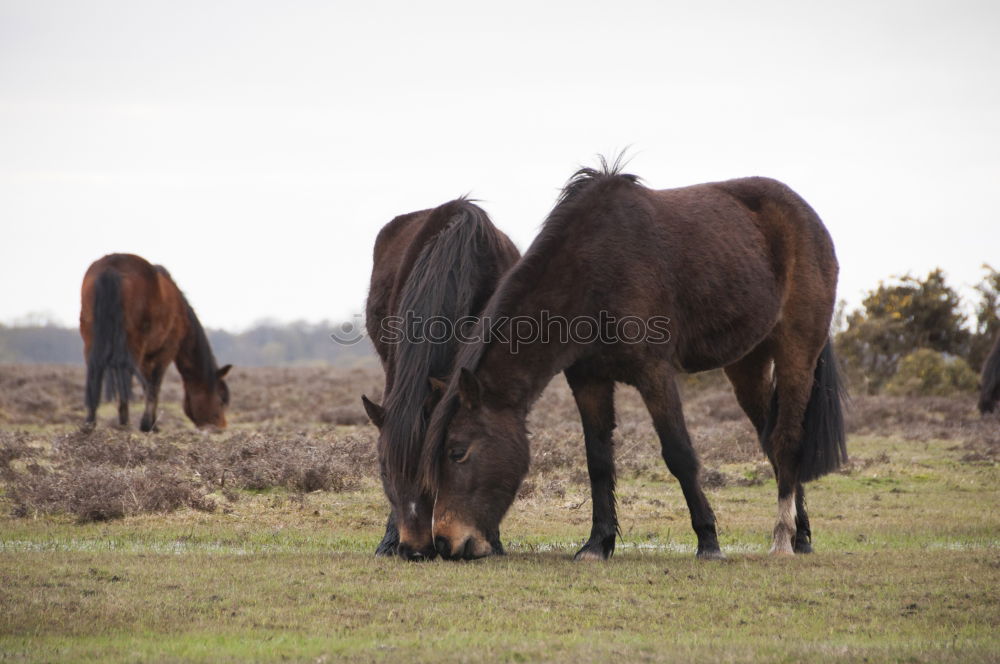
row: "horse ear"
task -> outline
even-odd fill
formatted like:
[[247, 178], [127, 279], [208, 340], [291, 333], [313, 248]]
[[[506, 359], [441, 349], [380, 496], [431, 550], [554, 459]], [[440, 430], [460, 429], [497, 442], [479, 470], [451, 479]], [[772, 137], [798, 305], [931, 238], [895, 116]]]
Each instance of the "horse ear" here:
[[440, 379], [433, 377], [428, 378], [430, 390], [425, 400], [424, 405], [425, 412], [429, 415], [434, 409], [442, 397], [446, 388], [447, 384]]
[[482, 386], [476, 375], [466, 368], [462, 368], [459, 377], [459, 392], [460, 400], [463, 406], [471, 410], [479, 407], [481, 403], [482, 393]]
[[364, 395], [362, 395], [362, 402], [368, 416], [371, 421], [377, 428], [381, 429], [384, 423], [385, 412], [383, 408], [370, 400]]
[[217, 378], [224, 378], [229, 372], [232, 368], [233, 364], [228, 364], [217, 370], [217, 375], [216, 373]]

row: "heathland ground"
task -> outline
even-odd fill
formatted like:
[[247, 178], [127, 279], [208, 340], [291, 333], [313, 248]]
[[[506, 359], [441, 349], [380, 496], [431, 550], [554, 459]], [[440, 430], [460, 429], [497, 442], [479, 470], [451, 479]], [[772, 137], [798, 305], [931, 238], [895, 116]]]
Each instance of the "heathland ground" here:
[[856, 397], [849, 407], [849, 465], [807, 487], [816, 554], [783, 560], [766, 556], [776, 504], [772, 474], [726, 384], [713, 375], [685, 382], [686, 416], [704, 466], [704, 481], [717, 515], [725, 562], [699, 563], [681, 491], [660, 460], [653, 429], [634, 391], [618, 389], [618, 494], [622, 536], [614, 559], [604, 564], [570, 562], [589, 529], [590, 504], [581, 433], [570, 393], [561, 379], [554, 381], [530, 416], [534, 466], [501, 530], [509, 555], [475, 562], [407, 564], [370, 555], [382, 533], [386, 509], [376, 474], [375, 430], [364, 418], [359, 394], [379, 395], [380, 371], [308, 368], [233, 370], [230, 428], [214, 435], [196, 432], [181, 414], [179, 381], [172, 375], [163, 389], [160, 433], [149, 435], [112, 428], [112, 409], [102, 410], [97, 432], [81, 435], [83, 368], [6, 365], [0, 376], [0, 661], [608, 661], [812, 661], [989, 662], [1000, 657], [1000, 418], [979, 419], [973, 398]]

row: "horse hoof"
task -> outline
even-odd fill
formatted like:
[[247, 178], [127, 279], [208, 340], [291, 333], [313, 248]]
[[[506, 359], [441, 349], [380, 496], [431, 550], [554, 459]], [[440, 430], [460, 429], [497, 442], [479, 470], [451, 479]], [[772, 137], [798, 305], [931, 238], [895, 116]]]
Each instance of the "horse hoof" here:
[[594, 551], [585, 547], [575, 554], [573, 560], [576, 561], [600, 561], [602, 562], [608, 559], [601, 553]]
[[794, 546], [794, 554], [809, 554], [813, 553], [813, 548], [810, 542], [797, 542]]
[[705, 551], [699, 550], [696, 554], [696, 558], [699, 560], [711, 561], [724, 560], [727, 558], [722, 551], [718, 549], [706, 550]]
[[588, 541], [574, 556], [574, 561], [605, 561], [611, 558], [614, 551], [614, 542], [612, 539], [609, 546], [604, 543], [599, 541]]

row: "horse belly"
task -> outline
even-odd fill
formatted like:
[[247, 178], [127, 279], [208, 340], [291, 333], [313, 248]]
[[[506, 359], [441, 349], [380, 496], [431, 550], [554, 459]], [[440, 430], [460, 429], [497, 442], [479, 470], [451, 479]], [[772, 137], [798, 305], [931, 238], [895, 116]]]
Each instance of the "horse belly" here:
[[763, 318], [740, 325], [732, 332], [719, 332], [694, 341], [686, 340], [679, 343], [677, 350], [677, 362], [682, 370], [687, 373], [695, 373], [725, 367], [745, 356], [765, 339], [774, 327], [775, 320], [767, 321]]
[[697, 372], [723, 367], [737, 361], [758, 345], [771, 333], [781, 316], [782, 294], [774, 276], [764, 261], [749, 260], [731, 267], [724, 275], [719, 275], [703, 284], [693, 287], [681, 296], [680, 306], [673, 307], [676, 318], [671, 327], [676, 331], [676, 361], [685, 372]]

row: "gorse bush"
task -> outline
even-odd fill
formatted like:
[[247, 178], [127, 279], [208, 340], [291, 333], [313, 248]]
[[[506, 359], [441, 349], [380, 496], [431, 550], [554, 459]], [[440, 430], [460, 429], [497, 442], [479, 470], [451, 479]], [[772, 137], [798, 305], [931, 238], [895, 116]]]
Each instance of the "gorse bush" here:
[[[944, 273], [937, 268], [921, 279], [907, 274], [868, 292], [860, 308], [846, 316], [846, 329], [836, 335], [835, 343], [854, 390], [870, 394], [878, 393], [892, 381], [896, 392], [914, 390], [914, 367], [908, 367], [906, 376], [895, 379], [903, 359], [918, 350], [925, 349], [950, 357], [964, 358], [965, 369], [978, 370], [1000, 328], [997, 307], [1000, 302], [1000, 274], [985, 264], [986, 275], [976, 289], [979, 294], [975, 320], [969, 322], [958, 293], [947, 284]], [[946, 388], [947, 381], [923, 388], [929, 390], [966, 390], [963, 376], [955, 375], [951, 380], [956, 387]], [[952, 371], [964, 373], [953, 367]]]
[[963, 358], [944, 354], [930, 349], [920, 349], [900, 359], [898, 371], [886, 384], [884, 392], [896, 396], [951, 396], [956, 394], [973, 392], [977, 389], [978, 378]]
[[972, 340], [968, 361], [971, 368], [981, 372], [984, 363], [993, 345], [994, 341], [1000, 333], [1000, 273], [985, 263], [982, 267], [986, 271], [986, 275], [975, 288], [979, 292], [980, 300], [976, 308], [976, 334]]
[[963, 355], [968, 352], [970, 332], [964, 328], [965, 317], [960, 311], [960, 299], [957, 293], [947, 285], [942, 270], [934, 270], [923, 280], [908, 275], [899, 278], [897, 283], [881, 284], [867, 295], [862, 304], [862, 308], [850, 314], [847, 319], [848, 328], [836, 339], [840, 354], [866, 381], [866, 392], [873, 393], [878, 391], [895, 375], [900, 360], [914, 349], [925, 348], [956, 355]]

